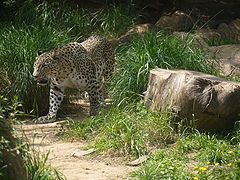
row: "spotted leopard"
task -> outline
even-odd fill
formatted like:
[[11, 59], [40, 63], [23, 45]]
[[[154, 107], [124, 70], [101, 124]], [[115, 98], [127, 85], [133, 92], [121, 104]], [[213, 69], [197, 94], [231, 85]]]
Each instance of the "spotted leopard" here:
[[67, 88], [77, 88], [81, 91], [85, 91], [88, 93], [90, 104], [90, 115], [97, 115], [99, 110], [100, 105], [104, 102], [103, 92], [105, 82], [110, 81], [113, 73], [115, 61], [114, 54], [110, 42], [104, 38], [97, 36], [92, 36], [81, 43], [76, 42], [72, 42], [62, 47], [53, 49], [47, 52], [39, 53], [34, 64], [33, 76], [39, 85], [47, 85], [50, 81], [50, 98], [49, 113], [45, 116], [39, 117], [37, 120], [38, 123], [45, 123], [54, 122], [56, 119], [56, 115], [64, 96], [64, 90]]

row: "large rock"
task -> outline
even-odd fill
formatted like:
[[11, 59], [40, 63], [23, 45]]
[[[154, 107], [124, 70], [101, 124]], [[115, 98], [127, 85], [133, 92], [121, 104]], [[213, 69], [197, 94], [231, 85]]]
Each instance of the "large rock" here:
[[224, 76], [239, 76], [240, 74], [240, 46], [239, 44], [237, 45], [227, 45], [217, 46], [213, 46], [209, 48], [212, 53], [213, 59], [216, 63], [215, 62], [216, 66]]
[[219, 26], [215, 29], [204, 28], [196, 30], [195, 33], [205, 40], [207, 42], [218, 42], [222, 43], [231, 42], [239, 42], [240, 40], [240, 19], [235, 19], [228, 24], [224, 23], [219, 24]]
[[182, 11], [187, 12], [192, 15], [190, 16], [196, 19], [196, 21], [194, 24], [200, 27], [218, 28], [216, 27], [221, 23], [228, 23], [233, 19], [239, 17], [240, 13], [239, 9], [240, 5], [240, 1], [238, 0], [176, 0], [177, 9], [184, 10]]
[[113, 46], [114, 47], [115, 47], [120, 44], [130, 42], [133, 38], [137, 36], [141, 36], [148, 32], [153, 31], [157, 31], [155, 32], [159, 31], [158, 26], [157, 28], [154, 24], [146, 23], [144, 24], [140, 24], [136, 25], [128, 31], [123, 35], [118, 38], [111, 39], [110, 41]]
[[155, 25], [160, 28], [172, 30], [170, 31], [189, 31], [193, 26], [193, 21], [191, 17], [185, 13], [180, 11], [176, 11], [175, 13], [169, 16], [161, 16], [159, 20], [157, 21]]
[[218, 77], [198, 72], [182, 70], [175, 70], [155, 69], [150, 72], [148, 87], [145, 96], [145, 103], [152, 111], [165, 111], [170, 109], [178, 116], [175, 119], [176, 123], [181, 121], [187, 125], [193, 124], [198, 130], [205, 131], [221, 132], [233, 128], [235, 122], [239, 120], [240, 108], [240, 84], [232, 82], [226, 81]]
[[202, 28], [204, 29], [199, 29], [195, 31], [196, 34], [205, 40], [205, 42], [214, 41], [219, 41], [221, 39], [221, 35], [216, 29], [212, 29]]
[[240, 19], [236, 19], [232, 21], [228, 24], [224, 23], [222, 23], [218, 26], [217, 30], [221, 35], [222, 39], [225, 39], [235, 41], [240, 41]]

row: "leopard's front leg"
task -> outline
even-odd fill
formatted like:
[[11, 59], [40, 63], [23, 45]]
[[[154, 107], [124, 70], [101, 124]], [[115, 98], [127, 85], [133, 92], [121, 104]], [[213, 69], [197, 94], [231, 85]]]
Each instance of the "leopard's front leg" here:
[[49, 101], [50, 104], [49, 109], [49, 113], [45, 116], [39, 117], [36, 122], [39, 123], [50, 123], [56, 121], [56, 118], [57, 112], [63, 99], [64, 95], [64, 88], [60, 87], [58, 87], [55, 85], [51, 85]]
[[94, 116], [98, 115], [99, 110], [100, 106], [104, 103], [104, 99], [103, 97], [101, 88], [99, 82], [96, 81], [96, 82], [90, 85], [89, 84], [88, 90], [90, 105], [90, 116]]

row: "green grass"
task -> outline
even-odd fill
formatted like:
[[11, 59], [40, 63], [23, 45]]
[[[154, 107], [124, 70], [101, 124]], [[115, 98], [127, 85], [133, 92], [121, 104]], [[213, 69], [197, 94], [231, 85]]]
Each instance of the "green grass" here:
[[202, 50], [198, 49], [193, 45], [191, 40], [187, 41], [183, 41], [177, 38], [172, 36], [166, 35], [162, 32], [157, 33], [153, 32], [145, 34], [143, 38], [135, 38], [130, 44], [124, 45], [117, 50], [117, 65], [115, 75], [112, 84], [112, 90], [113, 98], [115, 105], [120, 105], [124, 106], [130, 102], [138, 102], [141, 98], [143, 93], [146, 89], [150, 70], [156, 67], [168, 69], [181, 69], [194, 70], [212, 74], [216, 72], [215, 71], [206, 59], [206, 54]]
[[228, 179], [239, 179], [240, 175], [240, 138], [239, 134], [240, 130], [238, 121], [233, 132], [227, 135], [219, 135], [200, 133], [196, 130], [191, 132], [184, 131], [177, 133], [171, 128], [171, 121], [173, 117], [170, 113], [153, 113], [146, 109], [142, 104], [126, 109], [113, 108], [108, 112], [102, 112], [100, 116], [93, 118], [89, 118], [82, 122], [70, 121], [68, 125], [63, 133], [63, 137], [70, 139], [82, 139], [90, 142], [90, 147], [94, 147], [97, 151], [97, 154], [105, 154], [125, 157], [127, 159], [133, 159], [146, 154], [150, 154], [150, 159], [145, 162], [137, 171], [133, 172], [130, 176], [138, 179], [146, 179], [150, 180], [159, 179], [194, 179]]
[[50, 180], [54, 179], [59, 180], [64, 180], [65, 178], [61, 172], [54, 168], [50, 166], [47, 162], [49, 152], [46, 154], [42, 154], [38, 151], [28, 148], [24, 158], [25, 158], [25, 164], [27, 171], [27, 172], [29, 179], [36, 180]]
[[46, 111], [46, 107], [48, 102], [48, 88], [39, 88], [32, 77], [33, 65], [38, 49], [49, 49], [69, 42], [71, 38], [69, 36], [67, 30], [60, 31], [54, 26], [52, 10], [48, 12], [49, 8], [44, 9], [39, 7], [31, 7], [28, 5], [28, 9], [24, 6], [22, 12], [20, 12], [15, 21], [8, 24], [2, 24], [5, 26], [0, 30], [2, 35], [0, 38], [0, 54], [1, 78], [5, 79], [5, 83], [1, 84], [1, 93], [10, 99], [14, 96], [18, 96], [23, 102], [23, 106], [25, 111], [30, 112], [34, 108], [38, 110]]
[[141, 103], [137, 105], [125, 110], [121, 110], [117, 108], [112, 108], [108, 113], [103, 113], [97, 117], [84, 120], [84, 122], [70, 122], [64, 134], [65, 138], [87, 139], [91, 139], [93, 146], [100, 152], [105, 152], [117, 154], [131, 157], [138, 157], [148, 152], [150, 147], [162, 147], [170, 143], [174, 142], [175, 136], [176, 135], [173, 131], [170, 125], [171, 115], [170, 113], [163, 113], [159, 114], [151, 112], [145, 108]]
[[188, 179], [185, 177], [189, 174], [183, 170], [186, 168], [186, 164], [184, 164], [186, 158], [185, 158], [176, 152], [172, 150], [161, 150], [157, 152], [145, 163], [147, 164], [142, 165], [138, 171], [132, 173], [132, 176], [137, 178], [138, 179], [146, 180], [161, 179]]
[[70, 39], [66, 34], [58, 32], [58, 31], [50, 26], [46, 26], [41, 28], [37, 27], [30, 27], [26, 25], [21, 25], [20, 27], [16, 27], [12, 26], [4, 29], [2, 35], [0, 39], [0, 59], [1, 73], [9, 82], [6, 87], [1, 87], [1, 94], [7, 95], [9, 97], [17, 96], [21, 99], [26, 110], [31, 110], [36, 104], [43, 105], [40, 109], [41, 109], [47, 104], [43, 102], [48, 100], [48, 88], [38, 87], [32, 76], [33, 65], [38, 49], [46, 49], [63, 44], [70, 40]]
[[[197, 133], [187, 134], [176, 133], [172, 128], [173, 115], [168, 112], [155, 113], [150, 111], [139, 102], [146, 88], [150, 69], [157, 67], [169, 69], [183, 69], [194, 70], [212, 74], [217, 73], [207, 60], [205, 52], [193, 46], [191, 39], [184, 41], [161, 32], [150, 32], [141, 37], [135, 37], [132, 42], [121, 45], [117, 50], [117, 65], [112, 84], [112, 91], [114, 106], [107, 112], [101, 112], [99, 116], [87, 119], [82, 122], [70, 121], [64, 126], [63, 137], [70, 139], [81, 139], [90, 141], [90, 146], [95, 147], [98, 153], [116, 154], [129, 158], [135, 158], [153, 151], [148, 161], [142, 165], [140, 169], [131, 175], [138, 179], [195, 179], [239, 179], [240, 165], [240, 128], [236, 127], [230, 136], [223, 137]], [[1, 94], [6, 96], [10, 99], [17, 95], [23, 103], [23, 107], [28, 113], [31, 109], [46, 111], [48, 106], [48, 88], [38, 87], [31, 76], [37, 50], [42, 49], [48, 49], [62, 45], [70, 41], [81, 41], [93, 34], [100, 34], [110, 38], [119, 36], [132, 27], [135, 21], [131, 8], [111, 6], [95, 12], [81, 9], [73, 9], [64, 5], [64, 9], [57, 3], [50, 5], [45, 2], [37, 6], [31, 1], [26, 1], [24, 5], [16, 15], [12, 17], [12, 22], [7, 19], [2, 21], [0, 31], [2, 35], [0, 39], [0, 77], [2, 81], [0, 82]], [[43, 155], [34, 152], [25, 154], [26, 166], [30, 179], [63, 179], [62, 175], [45, 163], [49, 154]], [[1, 97], [1, 103], [8, 103]]]
[[240, 175], [240, 150], [239, 152], [240, 143], [233, 145], [231, 141], [229, 141], [228, 137], [220, 138], [213, 135], [202, 134], [198, 133], [194, 133], [194, 134], [183, 136], [176, 141], [175, 146], [169, 146], [156, 152], [152, 156], [140, 169], [131, 175], [140, 179], [235, 179], [239, 179]]
[[108, 112], [103, 112], [97, 117], [87, 119], [82, 122], [70, 121], [63, 132], [63, 137], [68, 139], [80, 139], [90, 141], [90, 147], [95, 147], [97, 155], [101, 154], [124, 157], [127, 159], [134, 159], [146, 154], [150, 154], [150, 158], [136, 171], [129, 175], [133, 178], [146, 180], [171, 179], [230, 179], [237, 180], [240, 176], [240, 131], [239, 122], [237, 122], [234, 130], [229, 135], [220, 135], [201, 133], [196, 130], [188, 131], [184, 130], [178, 133], [173, 130], [171, 121], [174, 116], [169, 113], [162, 113], [151, 112], [141, 104], [130, 106], [126, 108], [113, 108]]

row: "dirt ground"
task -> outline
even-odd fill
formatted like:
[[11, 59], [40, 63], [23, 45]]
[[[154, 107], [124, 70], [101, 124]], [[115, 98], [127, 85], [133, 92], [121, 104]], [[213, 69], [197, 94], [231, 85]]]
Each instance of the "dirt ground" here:
[[[127, 166], [125, 162], [119, 158], [101, 157], [95, 157], [88, 155], [75, 157], [74, 154], [85, 152], [84, 147], [86, 150], [87, 142], [82, 141], [82, 142], [77, 141], [67, 142], [62, 140], [56, 135], [61, 128], [61, 123], [55, 122], [56, 123], [42, 124], [33, 124], [15, 125], [15, 127], [17, 134], [24, 142], [28, 142], [32, 147], [39, 151], [43, 153], [49, 153], [48, 163], [55, 168], [59, 170], [63, 173], [67, 180], [98, 180], [121, 179], [128, 179], [128, 174], [136, 169], [136, 167]], [[85, 118], [84, 114], [81, 118]]]

